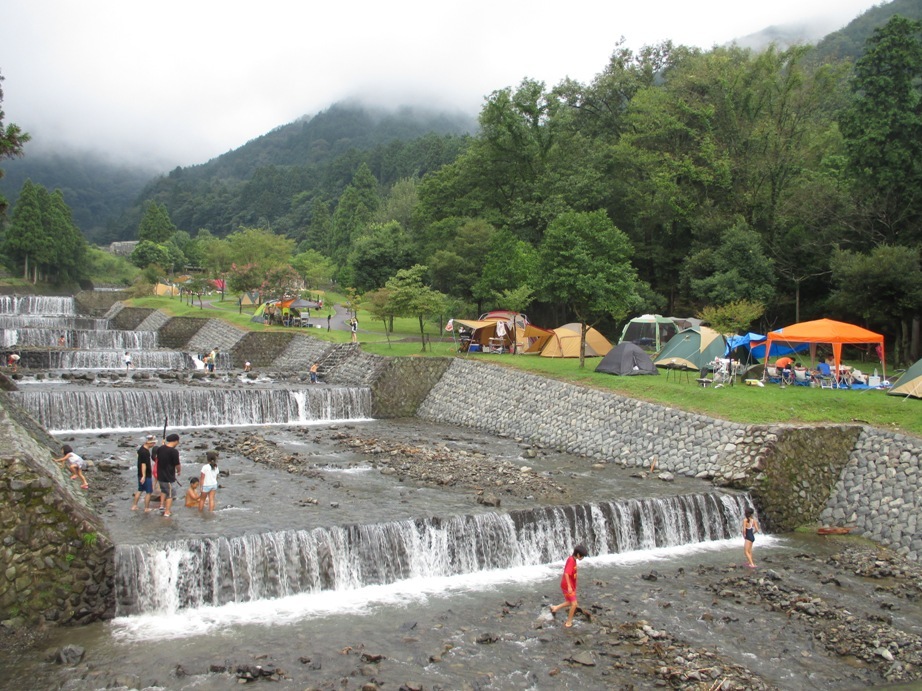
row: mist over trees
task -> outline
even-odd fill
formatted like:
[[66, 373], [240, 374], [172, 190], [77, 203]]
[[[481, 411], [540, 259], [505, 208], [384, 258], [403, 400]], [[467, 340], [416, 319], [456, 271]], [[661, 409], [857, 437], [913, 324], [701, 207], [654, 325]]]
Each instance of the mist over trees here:
[[[689, 316], [706, 310], [763, 315], [749, 327], [764, 331], [799, 320], [829, 316], [859, 323], [885, 333], [900, 360], [919, 357], [922, 226], [922, 28], [915, 20], [894, 16], [868, 33], [855, 63], [804, 46], [754, 52], [731, 45], [704, 50], [664, 43], [634, 51], [620, 45], [589, 84], [568, 80], [552, 86], [527, 78], [487, 95], [472, 136], [446, 121], [438, 132], [423, 118], [373, 118], [363, 111], [344, 107], [286, 126], [202, 166], [175, 170], [152, 183], [112, 230], [118, 238], [140, 238], [135, 262], [175, 270], [191, 264], [228, 278], [238, 289], [264, 287], [267, 272], [287, 282], [279, 267], [256, 266], [232, 247], [245, 235], [260, 246], [271, 236], [288, 243], [284, 263], [311, 286], [327, 280], [375, 298], [376, 315], [422, 314], [420, 304], [466, 316], [515, 303], [540, 324], [554, 325], [577, 318], [612, 334], [621, 320], [642, 311]], [[416, 305], [396, 307], [388, 293], [410, 276], [414, 292], [434, 291]]]

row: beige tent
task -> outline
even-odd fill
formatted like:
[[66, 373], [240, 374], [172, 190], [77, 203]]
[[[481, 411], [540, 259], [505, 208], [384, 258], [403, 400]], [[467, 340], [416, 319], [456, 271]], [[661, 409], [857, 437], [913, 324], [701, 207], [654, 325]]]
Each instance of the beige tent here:
[[178, 286], [171, 285], [159, 282], [154, 287], [154, 294], [157, 296], [177, 296], [180, 294], [180, 290]]
[[[580, 356], [580, 346], [582, 323], [569, 323], [553, 330], [554, 336], [548, 340], [545, 346], [540, 353], [542, 357], [559, 357], [576, 358]], [[585, 357], [601, 357], [607, 354], [613, 346], [603, 335], [591, 326], [586, 335], [586, 342]]]

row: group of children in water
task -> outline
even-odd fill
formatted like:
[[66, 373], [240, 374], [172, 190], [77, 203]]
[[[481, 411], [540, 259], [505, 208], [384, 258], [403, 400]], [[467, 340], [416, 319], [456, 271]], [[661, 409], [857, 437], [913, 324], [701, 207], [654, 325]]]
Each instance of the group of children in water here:
[[[210, 449], [206, 454], [206, 462], [201, 468], [199, 476], [191, 478], [185, 494], [185, 506], [203, 511], [207, 507], [212, 513], [215, 509], [219, 473], [218, 462], [218, 452]], [[156, 461], [151, 459], [151, 450], [155, 443], [154, 435], [149, 435], [138, 451], [138, 488], [134, 495], [131, 510], [138, 510], [140, 497], [145, 494], [145, 512], [150, 512], [150, 500], [153, 489], [152, 476], [156, 473], [155, 466]], [[66, 443], [61, 448], [61, 457], [52, 459], [67, 466], [72, 478], [81, 482], [81, 489], [89, 489], [89, 485], [84, 473], [88, 463]], [[162, 503], [165, 495], [161, 494], [161, 512], [165, 508]]]

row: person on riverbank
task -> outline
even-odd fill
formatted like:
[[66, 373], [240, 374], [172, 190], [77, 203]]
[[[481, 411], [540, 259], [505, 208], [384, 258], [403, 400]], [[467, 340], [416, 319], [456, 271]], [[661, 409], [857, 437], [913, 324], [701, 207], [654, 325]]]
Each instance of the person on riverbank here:
[[351, 342], [356, 344], [357, 340], [357, 336], [358, 322], [354, 316], [349, 322], [351, 333]]
[[215, 508], [216, 492], [218, 485], [219, 468], [217, 464], [218, 456], [218, 452], [214, 450], [209, 450], [206, 454], [207, 463], [201, 467], [200, 475], [201, 493], [198, 504], [199, 510], [203, 512], [207, 500], [209, 507], [209, 511], [214, 512]]
[[162, 497], [161, 505], [164, 510], [163, 517], [170, 517], [172, 505], [177, 493], [177, 482], [181, 472], [181, 463], [177, 446], [179, 442], [179, 434], [172, 433], [166, 437], [164, 444], [158, 447], [157, 462], [158, 479]]
[[151, 450], [157, 441], [153, 435], [148, 435], [142, 445], [137, 448], [137, 460], [138, 488], [134, 495], [131, 507], [132, 512], [139, 509], [138, 504], [142, 493], [145, 494], [144, 503], [144, 513], [150, 512], [150, 503], [153, 490], [153, 482]]
[[754, 517], [754, 509], [751, 507], [746, 507], [745, 514], [742, 524], [742, 531], [744, 539], [744, 552], [747, 562], [747, 566], [754, 569], [756, 566], [753, 559], [752, 550], [755, 538], [755, 533], [760, 531], [758, 520]]
[[202, 494], [200, 484], [200, 480], [197, 478], [191, 478], [189, 482], [189, 487], [186, 492], [185, 497], [185, 507], [192, 507], [201, 509]]
[[124, 352], [123, 360], [126, 368], [126, 373], [131, 369], [132, 363], [132, 358], [129, 351]]
[[16, 353], [11, 353], [8, 358], [8, 365], [13, 372], [17, 372], [20, 359], [20, 355]]
[[72, 446], [64, 444], [61, 449], [62, 457], [53, 459], [57, 462], [65, 464], [69, 469], [71, 473], [71, 479], [81, 479], [81, 489], [89, 489], [88, 483], [82, 471], [86, 468], [86, 461], [74, 452]]
[[318, 367], [319, 369], [318, 363], [314, 362], [311, 367], [309, 371], [310, 375], [310, 382], [314, 384], [318, 383]]
[[588, 555], [588, 551], [584, 545], [578, 544], [566, 561], [560, 584], [565, 600], [561, 603], [550, 608], [552, 615], [562, 609], [569, 607], [568, 616], [564, 626], [568, 628], [572, 627], [575, 614], [578, 607], [577, 592], [577, 568], [578, 562]]

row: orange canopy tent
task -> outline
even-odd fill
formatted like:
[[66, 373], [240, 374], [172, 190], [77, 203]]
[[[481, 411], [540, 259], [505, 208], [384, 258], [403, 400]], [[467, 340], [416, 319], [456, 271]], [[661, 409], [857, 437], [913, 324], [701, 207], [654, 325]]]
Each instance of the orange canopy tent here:
[[878, 353], [881, 363], [884, 379], [886, 379], [886, 373], [884, 351], [884, 336], [851, 324], [828, 319], [821, 319], [796, 324], [768, 333], [766, 339], [766, 353], [770, 353], [772, 343], [777, 342], [785, 344], [810, 343], [811, 358], [815, 359], [815, 344], [832, 344], [836, 377], [840, 371], [842, 344], [875, 344], [879, 346]]

